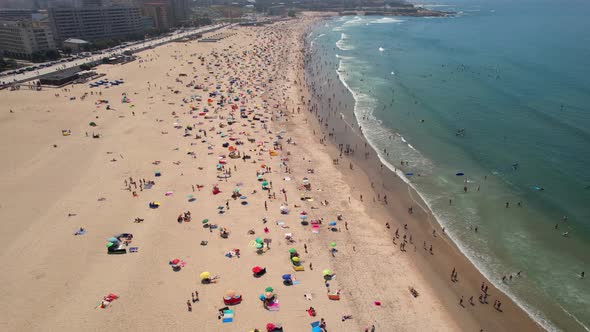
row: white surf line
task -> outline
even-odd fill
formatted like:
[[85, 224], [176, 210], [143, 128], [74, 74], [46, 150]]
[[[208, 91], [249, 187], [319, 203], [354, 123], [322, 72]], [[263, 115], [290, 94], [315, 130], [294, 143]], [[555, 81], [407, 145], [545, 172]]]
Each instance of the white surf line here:
[[560, 305], [558, 303], [558, 305], [566, 314], [572, 318], [587, 331], [590, 332], [590, 329], [586, 326], [573, 315]]

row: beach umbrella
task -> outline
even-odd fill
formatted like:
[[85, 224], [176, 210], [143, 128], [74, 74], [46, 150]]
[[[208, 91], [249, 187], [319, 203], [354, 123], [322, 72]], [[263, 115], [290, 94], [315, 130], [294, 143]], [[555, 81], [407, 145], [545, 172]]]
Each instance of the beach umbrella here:
[[266, 287], [265, 290], [265, 292], [274, 292], [274, 289], [273, 288], [269, 286], [270, 287]]
[[292, 261], [295, 262], [300, 262], [300, 258], [298, 257], [292, 257]]
[[252, 268], [252, 272], [255, 273], [259, 273], [263, 270], [260, 266], [256, 266]]
[[284, 274], [282, 277], [283, 280], [290, 280], [291, 278], [291, 274]]
[[237, 293], [233, 290], [227, 290], [225, 293], [225, 297], [230, 298], [235, 296], [236, 294]]
[[292, 248], [291, 247], [288, 251], [290, 252], [288, 253], [296, 253], [297, 252], [296, 249]]
[[276, 325], [272, 323], [267, 323], [266, 326], [267, 331], [273, 331], [276, 327]]
[[89, 125], [90, 126], [94, 127], [98, 125], [94, 122], [90, 122]]
[[111, 242], [110, 242], [106, 244], [106, 247], [109, 248], [113, 246], [115, 244]]
[[336, 243], [335, 242], [331, 242], [330, 245], [332, 247], [336, 247]]
[[258, 249], [262, 249], [263, 248], [263, 244], [259, 243], [256, 243], [255, 248]]
[[202, 272], [200, 275], [200, 279], [202, 280], [210, 278], [210, 272]]
[[119, 242], [119, 239], [118, 239], [114, 237], [109, 237], [111, 238], [107, 239], [108, 242], [113, 242], [111, 243]]
[[172, 260], [171, 259], [170, 264], [175, 265], [179, 264], [180, 262], [181, 261], [177, 258]]
[[262, 186], [268, 186], [269, 183], [267, 181], [263, 181], [262, 184]]
[[202, 222], [202, 224], [206, 224], [210, 221], [207, 219], [203, 219]]
[[324, 269], [322, 272], [323, 275], [325, 276], [332, 275], [332, 271], [329, 269]]
[[256, 238], [255, 241], [257, 243], [262, 244], [263, 242], [264, 241], [260, 238]]

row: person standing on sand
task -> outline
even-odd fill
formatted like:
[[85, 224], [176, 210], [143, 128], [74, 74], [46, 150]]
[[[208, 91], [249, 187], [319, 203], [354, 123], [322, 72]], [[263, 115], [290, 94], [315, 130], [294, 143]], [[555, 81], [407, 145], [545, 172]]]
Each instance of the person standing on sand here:
[[187, 299], [187, 308], [189, 312], [192, 312], [192, 306], [189, 299], [188, 301]]

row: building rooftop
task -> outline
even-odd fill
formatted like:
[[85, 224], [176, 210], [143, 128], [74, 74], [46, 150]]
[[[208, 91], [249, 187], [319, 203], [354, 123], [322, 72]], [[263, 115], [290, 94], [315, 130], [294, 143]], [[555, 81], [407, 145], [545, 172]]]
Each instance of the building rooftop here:
[[89, 44], [89, 42], [81, 39], [71, 38], [69, 38], [65, 40], [64, 43], [81, 44]]

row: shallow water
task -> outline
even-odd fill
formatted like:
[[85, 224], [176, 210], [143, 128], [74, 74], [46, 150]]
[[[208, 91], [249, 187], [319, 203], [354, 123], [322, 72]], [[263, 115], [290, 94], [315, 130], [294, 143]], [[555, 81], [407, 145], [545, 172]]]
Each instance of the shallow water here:
[[[473, 1], [451, 0], [436, 8], [461, 12], [453, 18], [339, 17], [315, 29], [309, 38], [314, 40], [316, 61], [324, 61], [323, 70], [336, 72], [352, 91], [356, 100], [355, 114], [367, 138], [385, 160], [399, 168], [430, 205], [439, 221], [472, 261], [499, 287], [510, 294], [538, 320], [550, 329], [590, 331], [590, 280], [579, 280], [578, 273], [590, 270], [590, 177], [587, 166], [590, 162], [590, 59], [590, 22], [585, 15], [590, 12], [590, 3], [582, 1], [551, 2], [547, 1]], [[519, 272], [523, 275], [503, 284], [501, 277]], [[464, 135], [455, 135], [460, 128], [465, 128]], [[567, 231], [570, 237], [560, 236]]]

